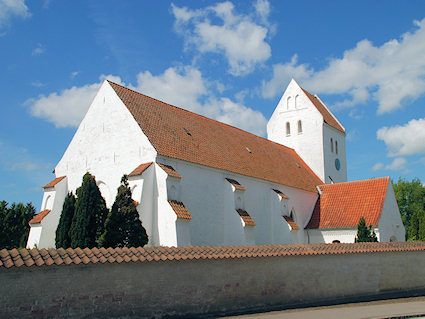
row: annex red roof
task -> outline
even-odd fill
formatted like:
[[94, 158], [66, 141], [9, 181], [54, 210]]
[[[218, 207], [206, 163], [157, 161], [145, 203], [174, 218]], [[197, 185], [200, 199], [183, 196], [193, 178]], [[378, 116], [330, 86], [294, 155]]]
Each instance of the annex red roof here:
[[128, 175], [129, 176], [137, 176], [142, 174], [153, 162], [148, 162], [150, 163], [145, 163], [141, 164]]
[[387, 192], [389, 177], [380, 178], [358, 181], [333, 184], [319, 185], [321, 193], [317, 201], [310, 220], [306, 228], [348, 228], [357, 227], [361, 217], [364, 217], [367, 225], [377, 226], [382, 212], [384, 202]]
[[324, 121], [324, 122], [338, 130], [345, 134], [345, 130], [329, 111], [322, 103], [318, 98], [306, 91], [306, 90], [302, 89], [303, 91], [310, 100], [315, 106], [320, 113], [322, 114]]
[[29, 224], [32, 224], [41, 223], [41, 222], [50, 212], [51, 211], [47, 209], [40, 212], [32, 218], [29, 222]]
[[53, 180], [44, 186], [42, 187], [45, 188], [49, 188], [53, 187], [58, 183], [63, 180], [66, 176], [61, 176], [63, 177], [58, 177]]
[[138, 262], [143, 263], [172, 261], [177, 262], [184, 262], [188, 260], [235, 259], [294, 256], [329, 255], [396, 252], [417, 251], [425, 251], [425, 242], [393, 242], [375, 243], [329, 244], [306, 244], [247, 246], [219, 246], [161, 247], [101, 248], [80, 248], [36, 249], [24, 249], [0, 250], [0, 268], [13, 269], [17, 267], [64, 266], [72, 264], [77, 265], [93, 264], [98, 263], [102, 264], [111, 263], [129, 263]]
[[202, 116], [146, 96], [109, 81], [108, 82], [130, 112], [159, 155], [182, 160], [273, 182], [309, 191], [316, 192], [315, 186], [323, 183], [303, 161], [294, 150], [223, 123]]

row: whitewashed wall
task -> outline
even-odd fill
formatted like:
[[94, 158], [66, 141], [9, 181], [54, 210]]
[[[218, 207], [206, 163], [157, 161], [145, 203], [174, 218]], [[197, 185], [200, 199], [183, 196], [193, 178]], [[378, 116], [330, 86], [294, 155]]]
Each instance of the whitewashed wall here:
[[378, 227], [380, 231], [380, 241], [405, 241], [405, 229], [402, 221], [391, 181], [389, 181], [388, 186], [387, 192], [384, 203], [383, 208], [382, 214], [379, 222]]
[[123, 103], [109, 84], [105, 80], [98, 92], [65, 153], [55, 169], [56, 176], [68, 176], [68, 186], [70, 191], [75, 191], [81, 184], [83, 176], [87, 171], [94, 175], [109, 208], [113, 203], [122, 175], [129, 173], [142, 163], [154, 161], [157, 152], [153, 147]]
[[[347, 165], [346, 161], [345, 138], [345, 134], [336, 129], [328, 124], [324, 123], [323, 126], [323, 138], [325, 174], [325, 183], [331, 183], [330, 176], [335, 183], [347, 181]], [[335, 161], [338, 157], [341, 166], [339, 172], [336, 168]], [[338, 154], [336, 154], [336, 143], [337, 141], [338, 149]], [[332, 151], [331, 144], [331, 138], [333, 145], [333, 149]]]

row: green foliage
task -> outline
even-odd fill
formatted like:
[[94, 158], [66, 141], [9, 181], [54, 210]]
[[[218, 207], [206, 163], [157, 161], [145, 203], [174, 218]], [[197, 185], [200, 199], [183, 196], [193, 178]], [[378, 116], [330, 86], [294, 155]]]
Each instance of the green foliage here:
[[76, 198], [71, 191], [65, 198], [58, 226], [56, 232], [55, 242], [56, 248], [67, 248], [71, 247], [71, 243], [70, 230], [75, 210]]
[[410, 241], [425, 240], [425, 187], [419, 179], [415, 178], [410, 182], [404, 179], [399, 178], [398, 182], [393, 184], [395, 195], [406, 231], [406, 238]]
[[367, 228], [365, 220], [362, 216], [359, 221], [357, 235], [355, 241], [356, 242], [377, 242], [377, 238], [372, 225], [368, 226]]
[[118, 188], [118, 192], [114, 203], [109, 214], [105, 224], [105, 231], [100, 239], [100, 245], [103, 247], [135, 247], [144, 246], [148, 241], [148, 237], [139, 217], [135, 203], [131, 197], [131, 191], [128, 185], [127, 176], [124, 175]]
[[35, 216], [35, 209], [31, 203], [24, 204], [20, 203], [14, 203], [9, 207], [7, 201], [0, 201], [0, 249], [4, 248], [9, 249], [25, 247], [28, 238], [29, 230], [29, 221]]
[[104, 225], [108, 212], [105, 202], [96, 183], [95, 178], [88, 172], [84, 175], [82, 185], [76, 190], [77, 197], [75, 205], [75, 211], [70, 230], [71, 244], [71, 248], [82, 247], [87, 247], [91, 248], [97, 246], [98, 240], [104, 229]]

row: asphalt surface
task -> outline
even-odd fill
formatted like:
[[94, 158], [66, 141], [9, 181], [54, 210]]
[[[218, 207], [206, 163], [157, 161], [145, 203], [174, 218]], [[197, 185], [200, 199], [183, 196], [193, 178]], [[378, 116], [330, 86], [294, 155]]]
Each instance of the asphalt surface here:
[[222, 318], [250, 318], [273, 319], [332, 319], [336, 318], [351, 319], [358, 319], [371, 318], [375, 319], [390, 318], [425, 318], [425, 297], [417, 297], [413, 298], [408, 298], [396, 299], [368, 302], [347, 304], [334, 306], [318, 307], [295, 309], [263, 313], [226, 317]]

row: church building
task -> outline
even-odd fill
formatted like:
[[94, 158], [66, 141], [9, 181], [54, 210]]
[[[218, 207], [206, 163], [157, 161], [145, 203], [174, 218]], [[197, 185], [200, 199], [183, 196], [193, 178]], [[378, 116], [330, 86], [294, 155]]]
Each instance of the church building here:
[[108, 207], [112, 206], [122, 175], [127, 174], [140, 217], [149, 237], [148, 246], [260, 245], [294, 243], [321, 243], [354, 242], [360, 217], [364, 217], [367, 225], [373, 225], [379, 241], [404, 241], [405, 232], [389, 177], [347, 182], [347, 166], [345, 148], [345, 129], [318, 96], [309, 94], [292, 79], [267, 125], [267, 139], [154, 99], [109, 81], [103, 83], [68, 147], [55, 169], [56, 178], [45, 186], [41, 210], [30, 222], [31, 227], [27, 247], [49, 248], [55, 246], [55, 234], [66, 195], [80, 186], [84, 174], [89, 171], [95, 178]]

